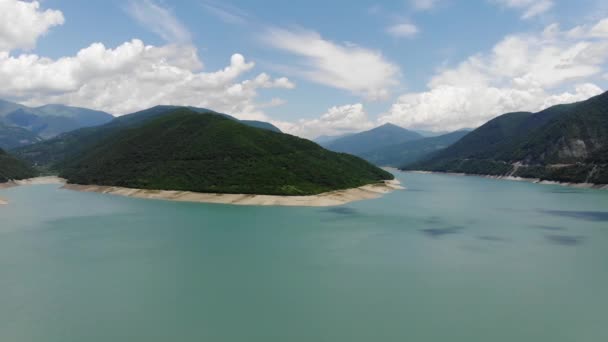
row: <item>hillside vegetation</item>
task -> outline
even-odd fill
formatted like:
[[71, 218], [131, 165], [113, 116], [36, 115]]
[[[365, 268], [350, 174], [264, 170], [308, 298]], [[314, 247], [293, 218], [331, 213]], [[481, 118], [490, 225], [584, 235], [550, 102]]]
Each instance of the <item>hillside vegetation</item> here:
[[535, 114], [529, 113], [514, 113], [506, 114], [494, 119], [467, 135], [456, 143], [427, 160], [406, 166], [407, 169], [491, 175], [506, 175], [567, 182], [587, 182], [599, 184], [608, 184], [608, 92], [585, 101], [572, 104], [554, 106]]
[[213, 114], [201, 115], [189, 109], [178, 109], [135, 126], [108, 134], [94, 145], [83, 149], [79, 156], [69, 158], [60, 166], [61, 176], [76, 184], [91, 184], [165, 190], [183, 190], [199, 192], [289, 195], [309, 195], [340, 189], [351, 188], [394, 178], [391, 174], [359, 158], [350, 155], [328, 151], [313, 142], [293, 136], [248, 126], [232, 119]]
[[0, 149], [0, 183], [4, 183], [10, 180], [17, 180], [35, 177], [38, 173], [36, 171], [25, 163], [7, 154], [4, 150]]
[[[57, 137], [50, 139], [31, 145], [15, 149], [11, 152], [20, 158], [29, 162], [34, 165], [46, 170], [57, 171], [60, 163], [67, 159], [72, 158], [82, 153], [112, 135], [123, 130], [139, 127], [148, 121], [162, 116], [182, 107], [172, 106], [156, 106], [151, 108], [119, 117], [104, 125], [84, 128], [65, 133]], [[273, 131], [280, 132], [278, 128], [268, 123], [257, 121], [250, 121], [246, 120], [241, 122], [247, 125]], [[190, 110], [203, 115], [210, 114], [220, 115], [231, 120], [239, 121], [229, 115], [217, 113], [213, 111], [202, 108], [195, 108], [189, 107]]]

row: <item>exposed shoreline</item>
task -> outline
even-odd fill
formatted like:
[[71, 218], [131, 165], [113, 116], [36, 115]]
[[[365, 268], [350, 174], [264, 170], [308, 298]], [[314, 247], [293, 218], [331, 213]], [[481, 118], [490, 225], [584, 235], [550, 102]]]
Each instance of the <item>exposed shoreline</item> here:
[[503, 180], [523, 182], [527, 182], [536, 184], [547, 185], [556, 185], [575, 188], [581, 189], [585, 189], [608, 190], [608, 184], [579, 183], [572, 183], [553, 181], [543, 180], [536, 178], [527, 178], [508, 176], [500, 176], [484, 175], [461, 173], [443, 172], [427, 171], [403, 170], [399, 170], [402, 172], [409, 173], [432, 174], [438, 174], [460, 176], [469, 176]]
[[[15, 180], [4, 183], [0, 183], [0, 190], [19, 186], [30, 185], [58, 184], [59, 185], [65, 184], [67, 182], [63, 179], [55, 176], [46, 176], [42, 177], [37, 177], [28, 179], [20, 180]], [[6, 205], [10, 203], [6, 199], [0, 198], [0, 205]]]
[[261, 206], [300, 206], [319, 207], [338, 206], [352, 202], [378, 198], [395, 190], [404, 189], [396, 179], [375, 184], [371, 184], [356, 188], [332, 191], [316, 195], [302, 196], [257, 195], [249, 194], [226, 194], [200, 193], [185, 191], [153, 190], [137, 189], [109, 186], [87, 185], [67, 184], [66, 180], [58, 177], [40, 177], [31, 179], [0, 184], [0, 189], [23, 185], [44, 184], [60, 184], [62, 189], [84, 192], [90, 192], [146, 199], [177, 201], [183, 202], [207, 203]]

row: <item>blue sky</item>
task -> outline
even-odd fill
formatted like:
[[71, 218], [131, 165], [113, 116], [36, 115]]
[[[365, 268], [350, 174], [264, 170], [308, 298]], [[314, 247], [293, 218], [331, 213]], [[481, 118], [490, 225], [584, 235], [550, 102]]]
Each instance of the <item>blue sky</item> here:
[[13, 81], [0, 86], [0, 97], [32, 105], [54, 102], [96, 108], [120, 115], [161, 103], [204, 106], [243, 117], [272, 121], [288, 132], [307, 137], [368, 129], [388, 121], [408, 128], [443, 131], [476, 126], [497, 115], [514, 110], [538, 110], [555, 103], [577, 101], [602, 92], [608, 84], [608, 6], [602, 1], [510, 0], [280, 1], [133, 0], [129, 1], [108, 0], [100, 1], [47, 0], [39, 2], [0, 0], [0, 52], [0, 77]]

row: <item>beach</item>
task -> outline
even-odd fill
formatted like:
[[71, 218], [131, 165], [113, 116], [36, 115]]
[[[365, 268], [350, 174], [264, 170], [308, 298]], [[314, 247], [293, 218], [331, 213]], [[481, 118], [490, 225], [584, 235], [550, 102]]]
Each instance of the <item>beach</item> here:
[[[17, 186], [43, 184], [62, 184], [62, 189], [85, 192], [91, 192], [136, 198], [185, 202], [262, 206], [298, 206], [321, 207], [338, 206], [352, 202], [378, 198], [393, 191], [403, 189], [398, 180], [392, 180], [351, 189], [338, 190], [309, 196], [286, 196], [270, 195], [201, 193], [186, 191], [158, 190], [137, 189], [111, 186], [67, 184], [66, 180], [58, 177], [40, 177], [19, 181], [14, 181], [0, 185], [0, 189]], [[6, 201], [0, 200], [0, 204], [6, 204]]]
[[357, 188], [332, 191], [316, 195], [304, 196], [289, 196], [242, 194], [228, 194], [200, 193], [185, 191], [155, 190], [136, 189], [119, 187], [90, 185], [65, 184], [62, 188], [75, 191], [92, 192], [137, 198], [185, 202], [208, 203], [259, 206], [300, 206], [319, 207], [338, 206], [352, 202], [378, 198], [386, 194], [403, 188], [397, 179], [380, 183], [367, 185]]
[[547, 185], [556, 185], [575, 188], [585, 189], [608, 190], [608, 184], [578, 183], [573, 183], [553, 181], [543, 180], [536, 178], [528, 178], [509, 176], [498, 176], [475, 174], [460, 173], [446, 172], [424, 171], [401, 171], [407, 173], [432, 174], [441, 174], [457, 176], [467, 176], [478, 177], [502, 180], [524, 182], [528, 182], [536, 184]]

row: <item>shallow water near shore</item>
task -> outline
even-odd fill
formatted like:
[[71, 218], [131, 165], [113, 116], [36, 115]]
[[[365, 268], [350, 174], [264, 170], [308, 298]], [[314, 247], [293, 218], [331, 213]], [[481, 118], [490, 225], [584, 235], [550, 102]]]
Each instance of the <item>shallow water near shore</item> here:
[[61, 190], [59, 185], [35, 185], [0, 190], [0, 196], [10, 203], [0, 207], [0, 341], [20, 342], [113, 341], [398, 341], [608, 341], [608, 192], [480, 178], [430, 174], [396, 173], [407, 191], [396, 191], [381, 198], [328, 208], [255, 207], [155, 201]]

